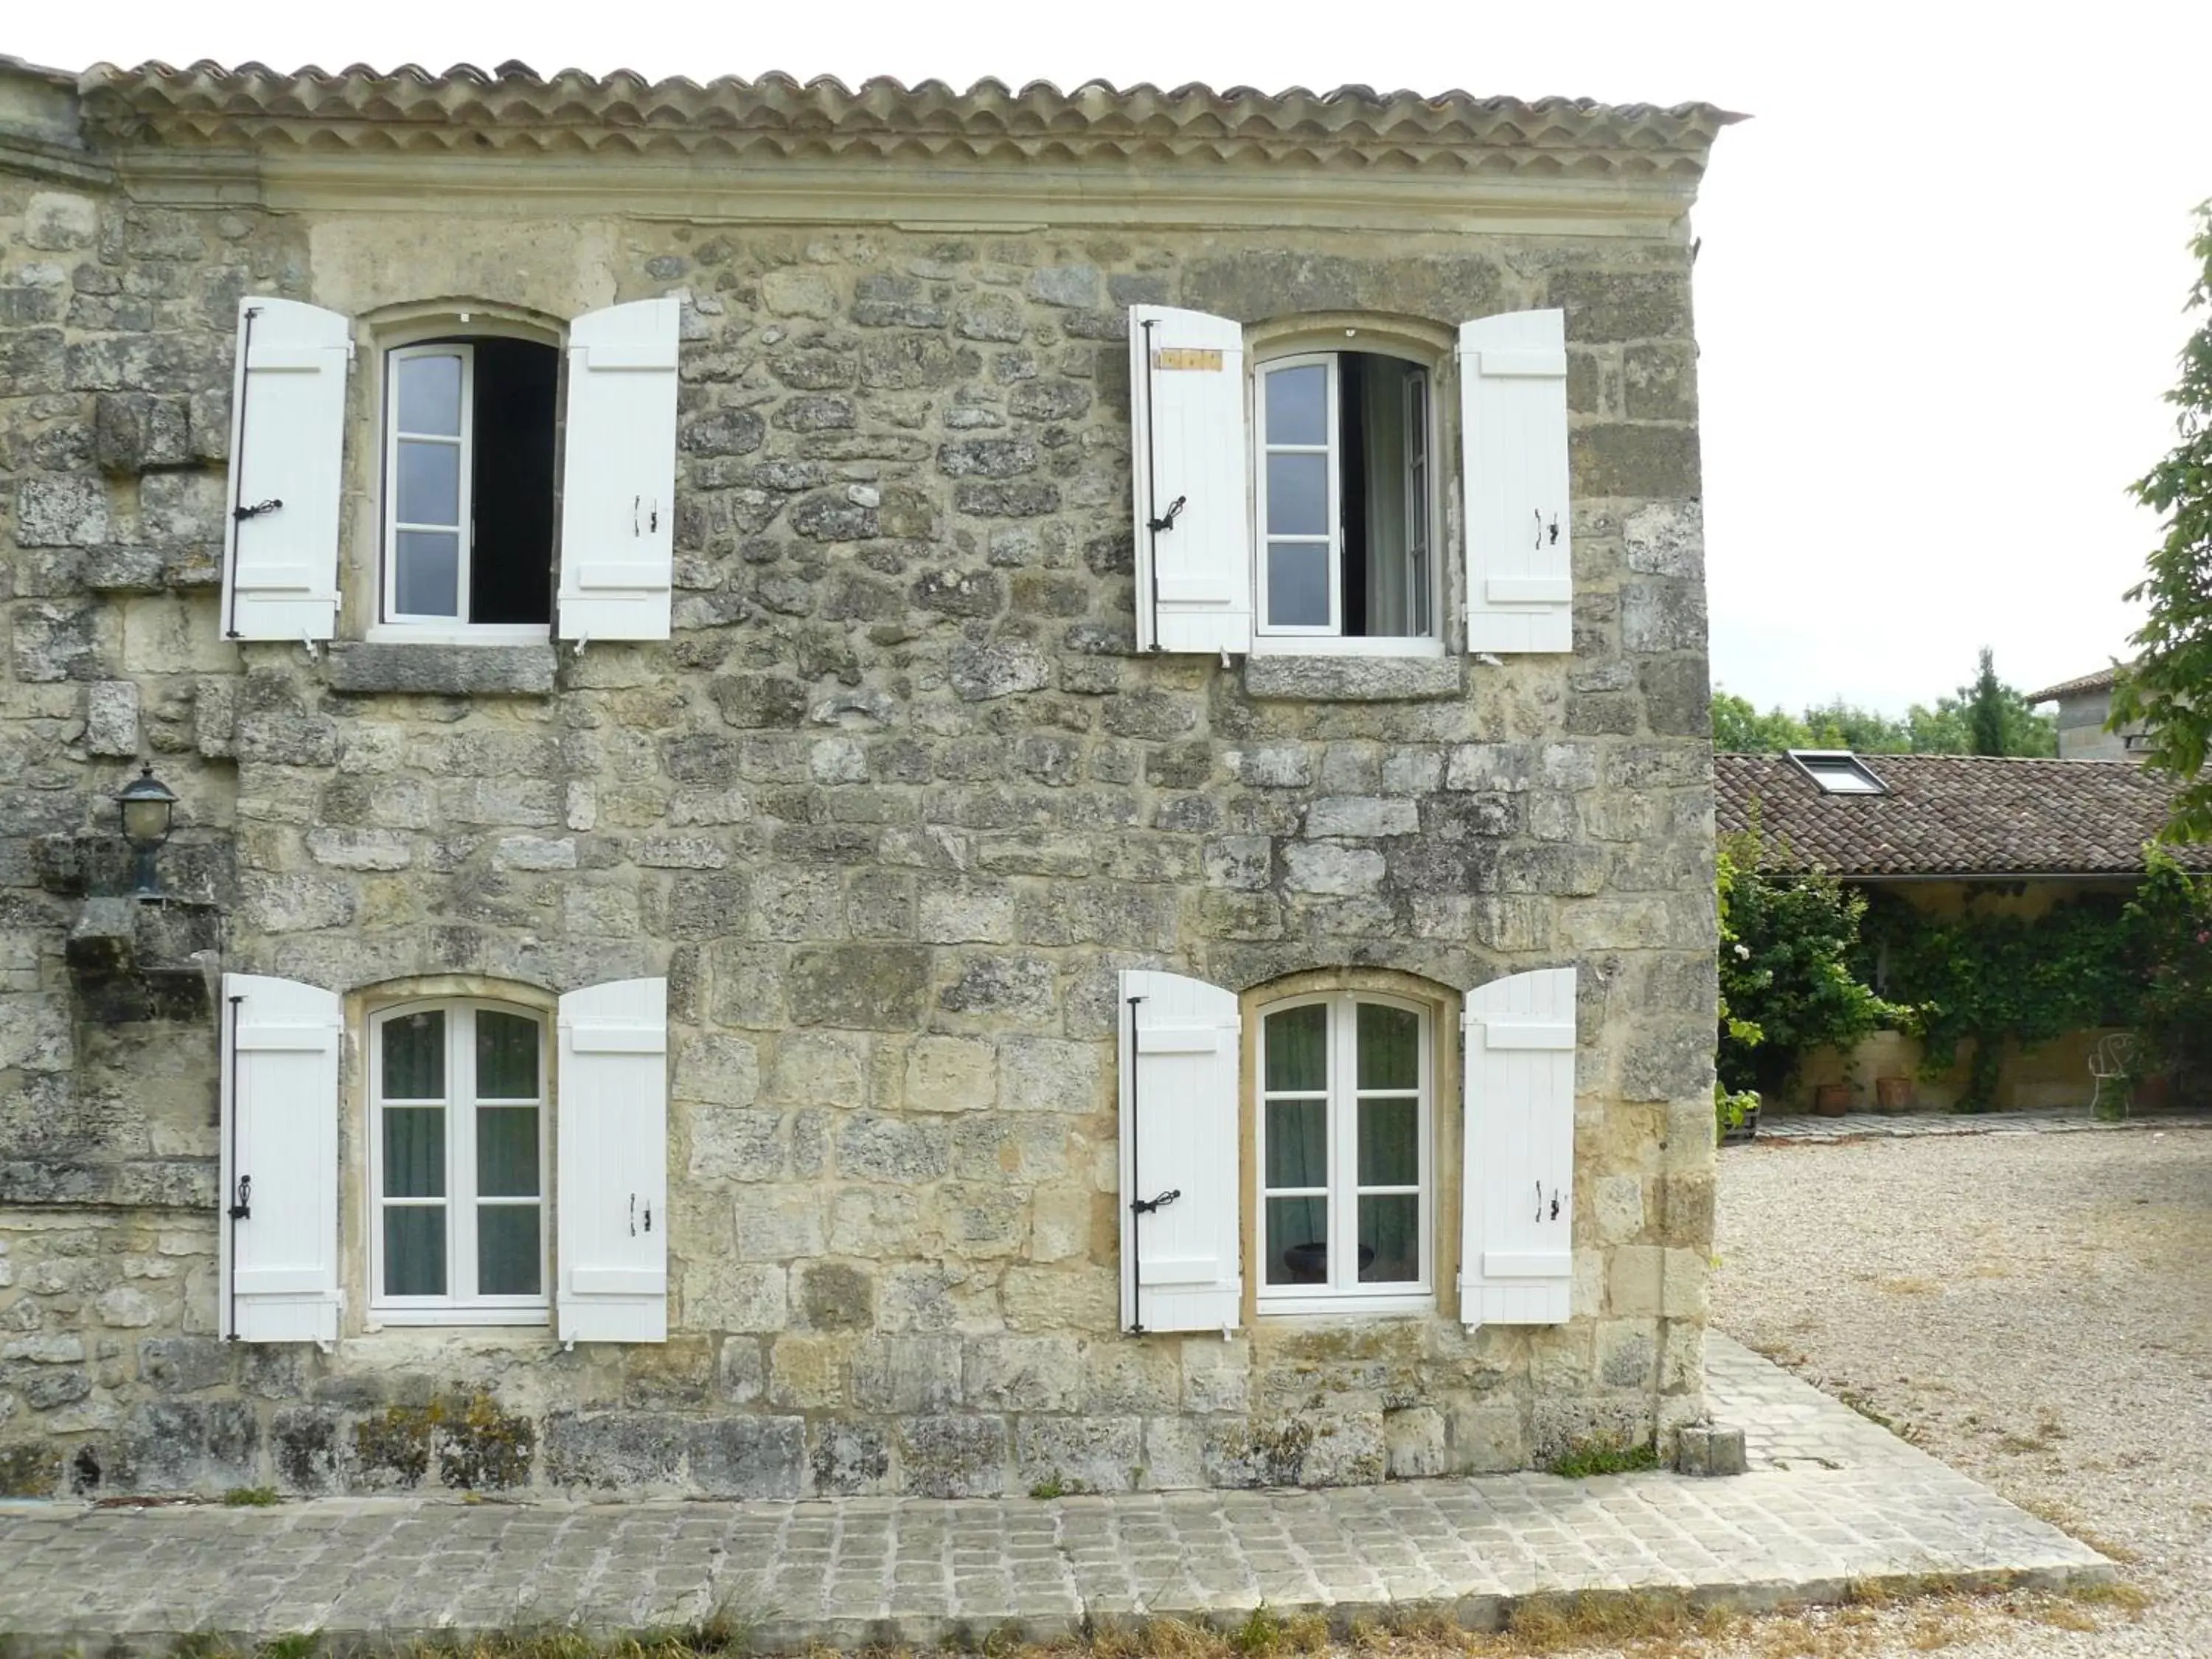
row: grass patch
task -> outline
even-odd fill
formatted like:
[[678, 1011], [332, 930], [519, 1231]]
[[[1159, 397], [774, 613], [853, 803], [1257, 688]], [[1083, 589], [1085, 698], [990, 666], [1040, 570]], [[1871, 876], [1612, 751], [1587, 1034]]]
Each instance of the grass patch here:
[[1694, 1607], [1682, 1597], [1654, 1594], [1535, 1596], [1516, 1604], [1508, 1616], [1504, 1634], [1512, 1653], [1548, 1654], [1584, 1647], [1636, 1644], [1639, 1650], [1650, 1650], [1655, 1644], [1709, 1640], [1727, 1633], [1737, 1622], [1735, 1616], [1715, 1608]]
[[2081, 1603], [2117, 1607], [2132, 1615], [2138, 1614], [2150, 1604], [2152, 1598], [2137, 1585], [2114, 1578], [2109, 1581], [2085, 1583], [2072, 1587], [2066, 1593], [2069, 1599]]
[[279, 1495], [272, 1486], [240, 1486], [226, 1490], [220, 1501], [223, 1506], [235, 1508], [264, 1508], [276, 1506], [281, 1502]]
[[1597, 1476], [1655, 1470], [1662, 1466], [1655, 1443], [1646, 1442], [1630, 1443], [1600, 1440], [1575, 1443], [1547, 1468], [1547, 1472], [1568, 1479], [1585, 1479]]

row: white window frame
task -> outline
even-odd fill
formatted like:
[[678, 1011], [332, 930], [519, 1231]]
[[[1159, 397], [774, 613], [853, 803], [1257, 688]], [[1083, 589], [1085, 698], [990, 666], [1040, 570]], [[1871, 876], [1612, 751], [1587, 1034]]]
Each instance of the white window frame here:
[[[1418, 1000], [1369, 992], [1333, 991], [1274, 1001], [1256, 1011], [1260, 1024], [1256, 1048], [1254, 1232], [1255, 1304], [1261, 1315], [1420, 1313], [1435, 1308], [1435, 1203], [1433, 1012]], [[1362, 1188], [1358, 1181], [1357, 1009], [1365, 1003], [1411, 1012], [1418, 1018], [1417, 1184]], [[1302, 1006], [1317, 1005], [1328, 1008], [1327, 1116], [1329, 1178], [1326, 1188], [1269, 1188], [1267, 1179], [1267, 1104], [1272, 1098], [1313, 1098], [1310, 1091], [1270, 1091], [1266, 1073], [1266, 1019]], [[1328, 1200], [1331, 1280], [1327, 1286], [1270, 1285], [1266, 1261], [1269, 1197], [1325, 1194]], [[1336, 1249], [1339, 1241], [1357, 1244], [1359, 1196], [1410, 1193], [1418, 1194], [1419, 1280], [1382, 1286], [1359, 1283], [1356, 1249]], [[1407, 1091], [1369, 1090], [1367, 1095], [1401, 1095]]]
[[[379, 1010], [368, 1022], [368, 1237], [369, 1272], [368, 1311], [372, 1325], [542, 1325], [550, 1322], [553, 1210], [550, 1119], [551, 1017], [543, 1009], [484, 999], [422, 999]], [[400, 1107], [438, 1105], [446, 1112], [447, 1294], [441, 1297], [386, 1295], [384, 1289], [384, 1214], [388, 1205], [428, 1208], [428, 1200], [388, 1200], [384, 1194], [383, 1114], [387, 1103]], [[534, 1202], [539, 1212], [540, 1292], [534, 1296], [476, 1295], [477, 1209]], [[478, 1107], [535, 1106], [538, 1112], [538, 1192], [534, 1200], [478, 1196], [477, 1188], [476, 1112]], [[533, 1103], [506, 1098], [479, 1102], [475, 1084], [475, 1017], [483, 1011], [532, 1020], [538, 1033], [538, 1096]], [[386, 1101], [383, 1075], [383, 1027], [392, 1019], [434, 1010], [446, 1015], [445, 1092], [442, 1100]]]
[[[1427, 620], [1425, 632], [1401, 635], [1346, 636], [1343, 629], [1342, 457], [1340, 453], [1340, 350], [1301, 350], [1255, 361], [1248, 386], [1254, 471], [1254, 653], [1322, 655], [1442, 656], [1445, 645], [1436, 626], [1441, 583], [1436, 550], [1439, 507], [1434, 485], [1435, 411], [1432, 368], [1413, 356], [1362, 346], [1368, 355], [1390, 357], [1408, 365], [1408, 403], [1419, 396], [1419, 410], [1409, 408], [1407, 476], [1408, 551], [1422, 557], [1426, 569], [1413, 587], [1415, 616]], [[1272, 625], [1267, 603], [1272, 541], [1317, 544], [1323, 538], [1311, 536], [1270, 536], [1267, 527], [1267, 458], [1276, 453], [1324, 453], [1328, 467], [1328, 551], [1331, 618], [1326, 626]], [[1327, 440], [1322, 446], [1272, 443], [1267, 429], [1266, 376], [1280, 369], [1314, 366], [1325, 367], [1328, 378]], [[1425, 479], [1417, 501], [1412, 475], [1417, 460]]]
[[[473, 337], [445, 337], [392, 345], [385, 349], [380, 388], [383, 462], [378, 508], [381, 546], [374, 622], [366, 632], [368, 641], [482, 644], [526, 643], [548, 640], [550, 623], [470, 623], [471, 562], [475, 530], [473, 402], [477, 380]], [[459, 539], [455, 616], [399, 612], [397, 609], [398, 538], [402, 528], [444, 531], [447, 526], [402, 525], [398, 519], [398, 453], [403, 434], [409, 441], [453, 441], [460, 450]], [[459, 435], [401, 433], [396, 388], [398, 364], [404, 360], [436, 356], [459, 356], [463, 367]], [[501, 331], [489, 335], [471, 319], [464, 319], [448, 325], [491, 337], [513, 337], [543, 343], [535, 335]]]

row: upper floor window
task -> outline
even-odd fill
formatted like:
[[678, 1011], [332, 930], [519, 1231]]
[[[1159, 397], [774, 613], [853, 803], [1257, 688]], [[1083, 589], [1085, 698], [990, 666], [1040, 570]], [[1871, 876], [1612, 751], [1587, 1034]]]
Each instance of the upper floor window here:
[[557, 351], [537, 342], [501, 337], [438, 339], [398, 348], [386, 353], [385, 492], [380, 619], [386, 623], [454, 629], [507, 628], [542, 635], [552, 616]]
[[1437, 575], [1431, 556], [1432, 517], [1428, 373], [1417, 364], [1375, 352], [1346, 351], [1298, 355], [1262, 364], [1258, 374], [1257, 507], [1261, 534], [1257, 629], [1260, 635], [1348, 638], [1422, 638], [1432, 634]]
[[1426, 1012], [1411, 1003], [1346, 993], [1299, 1000], [1267, 1011], [1261, 1027], [1258, 1139], [1261, 1200], [1259, 1304], [1266, 1312], [1332, 1311], [1425, 1302], [1431, 1293], [1430, 1122], [1432, 1091]]
[[375, 1017], [369, 1042], [371, 1309], [385, 1322], [538, 1322], [545, 1318], [546, 1027], [542, 1017], [526, 1010], [479, 1001], [404, 1005]]

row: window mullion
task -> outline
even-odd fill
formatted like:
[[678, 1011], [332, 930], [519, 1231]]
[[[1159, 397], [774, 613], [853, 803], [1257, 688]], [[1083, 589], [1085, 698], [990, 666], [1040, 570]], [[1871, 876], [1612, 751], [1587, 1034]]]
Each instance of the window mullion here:
[[1343, 453], [1340, 399], [1340, 356], [1332, 352], [1327, 358], [1328, 416], [1327, 435], [1330, 459], [1327, 469], [1328, 498], [1327, 526], [1329, 533], [1328, 569], [1330, 601], [1328, 636], [1340, 637], [1343, 635], [1343, 567], [1345, 550], [1342, 515], [1342, 473], [1346, 459]]
[[1341, 1291], [1356, 1290], [1358, 1285], [1357, 1220], [1357, 1172], [1356, 1019], [1351, 998], [1340, 997], [1330, 1000], [1330, 1055], [1331, 1229], [1339, 1247], [1331, 1252], [1333, 1288]]
[[472, 1070], [475, 1009], [466, 1006], [455, 1006], [449, 1020], [448, 1095], [452, 1103], [448, 1112], [448, 1291], [454, 1301], [473, 1301], [476, 1297], [476, 1219], [473, 1196], [476, 1188], [474, 1115], [477, 1089]]

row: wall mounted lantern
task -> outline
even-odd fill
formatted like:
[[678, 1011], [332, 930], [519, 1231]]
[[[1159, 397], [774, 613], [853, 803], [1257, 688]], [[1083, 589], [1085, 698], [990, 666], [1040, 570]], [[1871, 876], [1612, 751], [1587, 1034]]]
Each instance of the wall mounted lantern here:
[[139, 776], [131, 781], [115, 796], [123, 836], [137, 854], [136, 896], [143, 902], [162, 898], [155, 859], [156, 853], [170, 835], [173, 809], [179, 797], [155, 776], [150, 762], [146, 762]]

